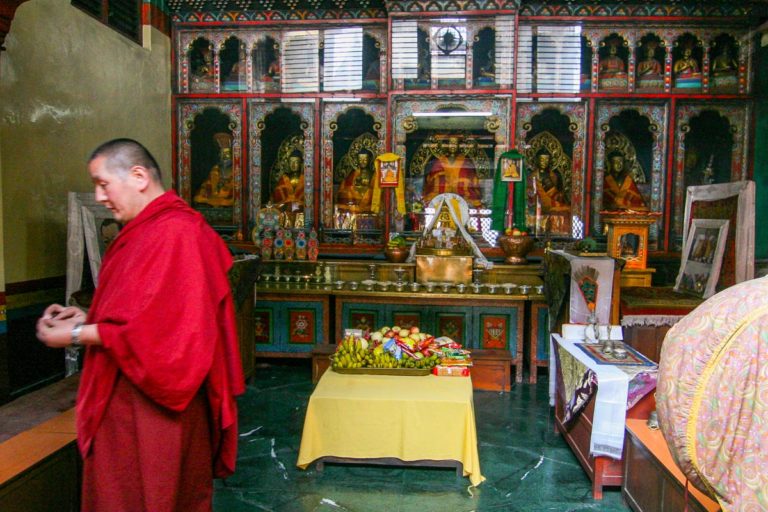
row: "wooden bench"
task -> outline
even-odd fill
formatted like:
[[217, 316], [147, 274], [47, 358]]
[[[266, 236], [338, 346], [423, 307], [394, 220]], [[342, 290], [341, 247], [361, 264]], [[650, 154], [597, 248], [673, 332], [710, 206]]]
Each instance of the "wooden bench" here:
[[21, 512], [78, 511], [80, 502], [81, 461], [76, 444], [76, 433], [74, 409], [71, 409], [33, 428], [0, 443], [0, 510], [7, 512]]
[[674, 461], [660, 430], [652, 430], [647, 427], [646, 420], [636, 419], [627, 419], [626, 424], [626, 433], [624, 456], [624, 482], [622, 493], [628, 505], [636, 512], [675, 512], [685, 510], [696, 512], [714, 512], [722, 510], [717, 503], [689, 484], [686, 498], [686, 478]]
[[[507, 392], [511, 387], [511, 370], [513, 358], [508, 351], [500, 350], [484, 350], [478, 349], [472, 351], [473, 366], [471, 372], [474, 389]], [[330, 366], [330, 356], [336, 351], [336, 345], [317, 345], [312, 352], [312, 383], [317, 383], [322, 375]]]

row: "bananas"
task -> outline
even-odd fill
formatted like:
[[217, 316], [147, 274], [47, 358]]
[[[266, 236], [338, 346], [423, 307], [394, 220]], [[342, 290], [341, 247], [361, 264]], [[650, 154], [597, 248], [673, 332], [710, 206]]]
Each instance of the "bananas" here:
[[423, 356], [419, 353], [421, 357], [415, 358], [403, 353], [399, 359], [391, 352], [383, 349], [381, 345], [369, 346], [366, 339], [353, 336], [347, 336], [338, 344], [336, 352], [331, 357], [331, 365], [333, 369], [361, 368], [365, 367], [374, 368], [401, 368], [430, 369], [440, 363], [437, 353], [429, 356]]

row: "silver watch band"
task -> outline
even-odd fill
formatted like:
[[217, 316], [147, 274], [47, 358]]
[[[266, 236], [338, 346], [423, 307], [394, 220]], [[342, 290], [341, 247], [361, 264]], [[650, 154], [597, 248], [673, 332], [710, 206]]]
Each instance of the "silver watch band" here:
[[83, 327], [83, 322], [77, 322], [71, 331], [71, 344], [74, 346], [81, 346], [82, 342], [80, 338]]

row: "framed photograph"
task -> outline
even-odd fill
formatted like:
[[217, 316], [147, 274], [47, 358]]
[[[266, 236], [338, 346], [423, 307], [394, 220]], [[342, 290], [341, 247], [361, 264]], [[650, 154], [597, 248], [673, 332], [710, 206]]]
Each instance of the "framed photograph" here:
[[401, 162], [399, 157], [394, 159], [384, 158], [381, 157], [386, 155], [382, 155], [376, 160], [377, 174], [379, 178], [379, 187], [383, 188], [392, 187], [397, 187], [399, 183], [400, 168]]
[[719, 277], [722, 261], [730, 224], [729, 220], [721, 219], [693, 219], [686, 239], [686, 243], [682, 255], [680, 270], [673, 290], [690, 293], [707, 299], [715, 293]]
[[737, 182], [688, 187], [686, 196], [682, 246], [686, 248], [693, 221], [697, 219], [716, 219], [729, 220], [730, 226], [728, 231], [717, 289], [724, 289], [734, 284], [754, 278], [755, 230], [755, 181], [740, 181]]
[[523, 171], [523, 158], [510, 158], [503, 155], [500, 158], [501, 180], [503, 182], [518, 182], [522, 181]]

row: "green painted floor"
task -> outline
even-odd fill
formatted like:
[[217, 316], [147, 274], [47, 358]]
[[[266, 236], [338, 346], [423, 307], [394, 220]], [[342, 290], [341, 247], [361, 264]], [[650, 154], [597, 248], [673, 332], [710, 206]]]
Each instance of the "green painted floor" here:
[[589, 480], [562, 438], [553, 433], [552, 415], [548, 403], [546, 378], [540, 378], [537, 385], [514, 385], [510, 393], [475, 392], [474, 397], [481, 469], [487, 480], [477, 488], [468, 489], [468, 479], [456, 476], [455, 470], [357, 466], [327, 465], [323, 472], [317, 472], [314, 465], [304, 471], [295, 467], [306, 406], [313, 388], [309, 364], [284, 366], [273, 365], [259, 368], [245, 395], [240, 400], [240, 441], [237, 473], [225, 482], [216, 481], [214, 510], [218, 512], [257, 511], [412, 512], [507, 511], [627, 511], [618, 488], [607, 490], [602, 501], [592, 500]]

